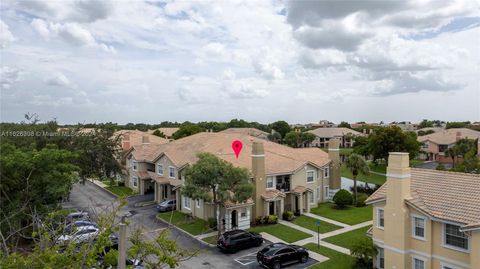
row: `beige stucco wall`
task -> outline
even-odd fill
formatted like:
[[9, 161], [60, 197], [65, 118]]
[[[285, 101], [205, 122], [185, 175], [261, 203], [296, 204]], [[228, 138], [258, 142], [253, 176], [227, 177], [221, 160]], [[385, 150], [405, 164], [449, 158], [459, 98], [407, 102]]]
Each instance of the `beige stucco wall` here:
[[[324, 173], [323, 169], [319, 169], [311, 165], [307, 164], [304, 168], [298, 169], [295, 173], [291, 175], [291, 189], [295, 188], [297, 186], [305, 186], [313, 191], [314, 198], [314, 202], [309, 204], [312, 208], [317, 206], [317, 202], [325, 202], [324, 191], [324, 186], [328, 186], [328, 178], [324, 178]], [[307, 171], [315, 171], [315, 180], [312, 182], [307, 182]], [[318, 199], [317, 194], [317, 188], [321, 188], [319, 190], [320, 199]]]

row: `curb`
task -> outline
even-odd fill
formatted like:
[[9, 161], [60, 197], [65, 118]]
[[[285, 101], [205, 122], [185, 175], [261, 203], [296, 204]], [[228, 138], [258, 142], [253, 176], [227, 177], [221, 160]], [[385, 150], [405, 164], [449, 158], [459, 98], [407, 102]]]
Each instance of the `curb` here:
[[104, 191], [104, 192], [108, 194], [114, 198], [118, 199], [119, 197], [112, 192], [107, 189], [102, 187], [95, 183], [88, 180], [85, 182], [88, 182], [100, 189]]
[[160, 221], [168, 225], [168, 227], [169, 227], [173, 228], [198, 241], [202, 244], [211, 247], [216, 247], [216, 245], [213, 245], [206, 242], [201, 239], [200, 239], [186, 231], [164, 220], [156, 216], [155, 218]]

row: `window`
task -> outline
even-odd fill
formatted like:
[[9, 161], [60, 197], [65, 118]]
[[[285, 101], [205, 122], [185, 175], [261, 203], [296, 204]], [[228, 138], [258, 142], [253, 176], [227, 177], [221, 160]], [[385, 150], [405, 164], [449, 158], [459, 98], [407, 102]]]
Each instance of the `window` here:
[[326, 186], [324, 188], [324, 195], [325, 199], [328, 199], [329, 195], [329, 188], [330, 187]]
[[190, 198], [185, 196], [184, 197], [184, 208], [188, 209], [189, 210], [191, 209], [190, 200]]
[[162, 164], [158, 164], [157, 167], [157, 171], [158, 175], [163, 175], [163, 165]]
[[307, 171], [306, 176], [307, 174], [307, 180], [306, 178], [307, 183], [315, 182], [314, 181], [315, 175], [315, 171]]
[[137, 171], [137, 162], [136, 161], [132, 161], [132, 169], [133, 171]]
[[170, 165], [169, 170], [169, 177], [171, 178], [175, 178], [175, 167], [171, 167]]
[[439, 152], [444, 152], [448, 149], [448, 145], [438, 145], [438, 148]]
[[383, 229], [384, 227], [384, 209], [382, 208], [377, 208], [377, 227]]
[[200, 208], [200, 201], [198, 198], [196, 201], [196, 207], [199, 208]]
[[132, 185], [135, 187], [139, 186], [138, 185], [138, 178], [134, 176], [132, 178]]
[[321, 200], [320, 199], [320, 187], [317, 187], [316, 192], [317, 201]]
[[240, 214], [241, 218], [246, 218], [247, 216], [247, 209], [246, 208], [242, 208], [241, 210], [240, 208]]
[[442, 265], [442, 267], [440, 268], [445, 269], [455, 269], [453, 267]]
[[413, 218], [412, 216], [412, 229], [413, 237], [419, 239], [425, 239], [425, 225], [426, 221], [425, 218], [419, 217], [414, 216]]
[[329, 168], [327, 167], [325, 168], [324, 169], [324, 178], [328, 178], [329, 176]]
[[444, 245], [448, 247], [458, 248], [464, 250], [468, 250], [468, 238], [466, 234], [460, 231], [460, 226], [455, 225], [451, 224], [444, 224]]
[[422, 149], [427, 150], [429, 147], [428, 143], [426, 142], [422, 144]]
[[412, 267], [412, 269], [425, 269], [425, 261], [417, 258], [413, 258]]
[[309, 197], [309, 202], [310, 204], [314, 203], [314, 193], [312, 192], [310, 192], [308, 193]]
[[267, 176], [266, 181], [266, 187], [267, 189], [271, 189], [274, 188], [274, 178], [271, 176]]
[[384, 249], [382, 248], [376, 248], [378, 249], [377, 260], [376, 259], [377, 267], [379, 269], [383, 269], [385, 268], [384, 265], [385, 260], [384, 255]]

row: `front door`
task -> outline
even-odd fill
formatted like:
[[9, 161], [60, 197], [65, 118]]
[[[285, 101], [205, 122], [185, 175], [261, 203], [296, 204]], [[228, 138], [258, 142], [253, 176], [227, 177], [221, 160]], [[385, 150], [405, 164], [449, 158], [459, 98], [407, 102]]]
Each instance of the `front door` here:
[[269, 202], [269, 215], [274, 215], [275, 213], [275, 202]]
[[234, 210], [231, 213], [231, 225], [232, 229], [236, 228], [238, 227], [237, 212], [238, 211]]
[[295, 196], [295, 212], [299, 211], [299, 197], [297, 196]]

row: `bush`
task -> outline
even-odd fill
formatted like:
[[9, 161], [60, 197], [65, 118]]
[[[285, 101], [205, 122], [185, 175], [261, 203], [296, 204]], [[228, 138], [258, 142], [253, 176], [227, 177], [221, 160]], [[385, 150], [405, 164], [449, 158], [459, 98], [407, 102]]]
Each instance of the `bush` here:
[[125, 186], [125, 182], [124, 181], [120, 181], [116, 184], [118, 184], [118, 186], [123, 187]]
[[445, 165], [441, 163], [437, 163], [439, 164], [437, 165], [436, 170], [445, 171], [446, 169]]
[[293, 220], [294, 216], [294, 215], [292, 211], [285, 211], [282, 215], [282, 219], [285, 220], [289, 221]]
[[366, 206], [365, 201], [368, 197], [368, 195], [364, 193], [358, 193], [357, 196], [357, 207], [362, 207]]
[[347, 206], [352, 204], [353, 202], [353, 198], [351, 193], [346, 190], [342, 189], [338, 191], [333, 198], [334, 203], [335, 203], [338, 208], [344, 208]]
[[274, 215], [270, 215], [267, 217], [267, 221], [266, 223], [270, 224], [274, 224], [278, 223], [278, 216]]
[[214, 218], [208, 218], [208, 222], [209, 228], [214, 229], [218, 228], [217, 227], [217, 220]]
[[118, 261], [118, 251], [113, 249], [112, 249], [106, 253], [104, 257], [104, 261], [106, 265], [115, 266], [117, 265]]
[[[357, 193], [364, 193], [368, 195], [370, 195], [374, 193], [380, 186], [375, 186], [377, 187], [372, 188], [367, 185], [361, 185], [357, 186]], [[353, 187], [354, 186], [350, 187], [350, 191], [354, 192], [353, 191]]]
[[354, 242], [351, 249], [351, 254], [355, 259], [355, 263], [353, 268], [358, 269], [365, 269], [373, 267], [373, 259], [378, 253], [378, 252], [371, 238], [361, 238]]
[[259, 225], [263, 224], [263, 217], [261, 216], [257, 216], [255, 219], [255, 225]]

